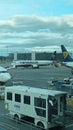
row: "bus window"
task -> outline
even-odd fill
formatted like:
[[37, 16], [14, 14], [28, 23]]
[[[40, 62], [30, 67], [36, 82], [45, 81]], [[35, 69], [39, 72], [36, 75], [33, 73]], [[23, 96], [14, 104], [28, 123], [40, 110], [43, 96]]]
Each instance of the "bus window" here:
[[34, 103], [36, 114], [39, 116], [46, 117], [46, 99], [38, 98], [35, 97], [34, 99]]
[[39, 107], [46, 108], [46, 100], [41, 98], [36, 98], [35, 96], [34, 101], [34, 105]]
[[46, 110], [38, 108], [35, 107], [36, 114], [39, 116], [46, 117]]
[[8, 100], [12, 100], [12, 93], [11, 92], [7, 92], [7, 98]]
[[62, 95], [60, 98], [60, 112], [63, 112], [61, 111], [66, 110], [66, 95]]
[[17, 102], [21, 102], [21, 95], [19, 94], [15, 94], [15, 101]]
[[30, 96], [25, 96], [24, 94], [24, 104], [26, 104], [30, 105]]

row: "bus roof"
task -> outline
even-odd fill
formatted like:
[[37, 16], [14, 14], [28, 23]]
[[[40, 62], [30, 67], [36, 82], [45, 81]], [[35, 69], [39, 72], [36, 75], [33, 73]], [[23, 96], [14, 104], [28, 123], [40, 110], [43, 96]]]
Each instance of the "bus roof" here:
[[10, 87], [12, 86], [4, 88], [8, 91], [12, 91], [13, 89], [14, 92], [18, 91], [23, 92], [27, 92], [32, 93], [45, 95], [49, 95], [53, 96], [61, 94], [66, 94], [67, 92], [58, 91], [54, 90], [45, 89], [41, 88], [30, 87], [28, 86], [24, 86], [18, 85], [20, 86], [14, 86]]

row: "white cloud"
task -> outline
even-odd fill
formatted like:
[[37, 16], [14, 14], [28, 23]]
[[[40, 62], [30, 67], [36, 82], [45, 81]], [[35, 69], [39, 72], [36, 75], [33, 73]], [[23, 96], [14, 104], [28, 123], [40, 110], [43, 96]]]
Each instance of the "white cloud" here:
[[15, 16], [9, 20], [6, 20], [0, 21], [0, 45], [3, 44], [6, 48], [6, 46], [17, 47], [15, 46], [19, 47], [32, 48], [30, 49], [37, 48], [48, 48], [48, 46], [61, 46], [59, 45], [63, 44], [67, 45], [72, 46], [73, 42], [73, 15], [54, 16], [44, 17], [42, 17], [34, 15], [17, 15], [19, 16]]
[[14, 16], [11, 20], [7, 21], [0, 21], [0, 31], [5, 32], [12, 32], [21, 33], [26, 31], [35, 32], [42, 30], [43, 32], [43, 30], [47, 30], [51, 32], [64, 33], [72, 33], [73, 31], [73, 15], [68, 15], [58, 16], [58, 17], [56, 16], [42, 17], [34, 15], [21, 15], [17, 16]]

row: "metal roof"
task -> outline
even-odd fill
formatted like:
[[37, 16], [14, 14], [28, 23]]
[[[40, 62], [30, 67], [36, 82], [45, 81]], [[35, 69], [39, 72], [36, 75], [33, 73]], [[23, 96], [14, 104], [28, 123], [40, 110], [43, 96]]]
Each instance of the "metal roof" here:
[[46, 89], [40, 88], [31, 87], [27, 86], [22, 86], [21, 85], [17, 86], [8, 87], [4, 88], [8, 91], [9, 90], [10, 91], [14, 90], [12, 91], [17, 91], [26, 92], [38, 94], [47, 95], [56, 96], [54, 95], [64, 94], [65, 93], [66, 95], [66, 92], [59, 91]]

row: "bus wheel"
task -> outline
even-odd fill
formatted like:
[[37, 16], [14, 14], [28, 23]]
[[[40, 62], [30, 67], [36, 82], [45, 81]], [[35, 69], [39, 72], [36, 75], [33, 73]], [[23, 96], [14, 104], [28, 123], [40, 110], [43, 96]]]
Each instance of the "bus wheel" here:
[[19, 117], [16, 113], [14, 116], [14, 119], [17, 123], [19, 121]]
[[44, 129], [44, 124], [42, 122], [38, 122], [37, 125], [39, 127]]

